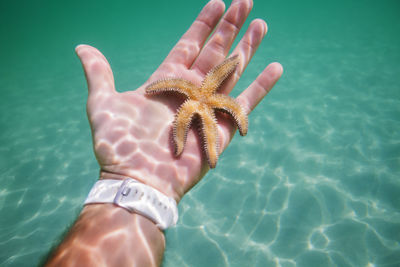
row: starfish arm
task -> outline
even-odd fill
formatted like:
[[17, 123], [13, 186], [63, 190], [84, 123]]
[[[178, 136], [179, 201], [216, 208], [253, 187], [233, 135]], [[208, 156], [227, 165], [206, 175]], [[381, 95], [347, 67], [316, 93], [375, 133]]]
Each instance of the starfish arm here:
[[217, 121], [215, 117], [214, 111], [203, 104], [202, 109], [200, 109], [198, 113], [201, 121], [201, 133], [202, 135], [204, 148], [208, 162], [210, 168], [215, 168], [218, 159], [219, 153], [218, 131], [217, 130]]
[[212, 69], [208, 72], [203, 81], [201, 87], [201, 91], [206, 95], [210, 95], [216, 92], [216, 91], [224, 80], [228, 77], [228, 75], [232, 73], [238, 64], [239, 62], [239, 57], [236, 55], [227, 59], [223, 62]]
[[151, 94], [160, 93], [169, 91], [176, 92], [183, 94], [187, 97], [189, 98], [193, 98], [195, 97], [194, 92], [197, 88], [198, 87], [191, 82], [183, 79], [174, 78], [170, 78], [172, 79], [164, 79], [156, 81], [152, 83], [146, 87], [146, 93]]
[[176, 114], [175, 119], [173, 126], [173, 136], [175, 147], [175, 155], [178, 156], [183, 152], [184, 146], [186, 142], [187, 134], [194, 116], [196, 115], [199, 108], [199, 102], [194, 101], [190, 100], [186, 100], [181, 106]]
[[244, 110], [240, 104], [233, 98], [222, 94], [215, 94], [207, 99], [207, 103], [210, 107], [224, 112], [229, 114], [233, 118], [235, 122], [238, 127], [239, 131], [242, 136], [246, 135], [248, 130], [248, 119], [246, 114]]

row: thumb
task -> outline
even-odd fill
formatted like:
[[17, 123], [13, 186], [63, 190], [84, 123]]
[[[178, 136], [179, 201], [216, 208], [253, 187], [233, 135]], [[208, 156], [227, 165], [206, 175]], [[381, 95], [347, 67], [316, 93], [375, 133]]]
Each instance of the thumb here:
[[94, 95], [107, 93], [111, 93], [115, 92], [114, 80], [111, 68], [105, 57], [101, 53], [100, 51], [95, 48], [88, 45], [78, 45], [75, 50], [82, 64], [85, 74], [88, 86], [89, 93], [89, 97]]

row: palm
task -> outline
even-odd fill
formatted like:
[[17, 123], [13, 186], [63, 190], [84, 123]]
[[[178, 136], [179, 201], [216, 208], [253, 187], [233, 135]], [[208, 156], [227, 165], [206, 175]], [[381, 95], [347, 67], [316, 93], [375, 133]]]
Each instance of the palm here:
[[[132, 177], [156, 188], [179, 201], [182, 196], [201, 178], [208, 169], [197, 133], [192, 128], [188, 134], [184, 152], [178, 157], [174, 157], [171, 140], [171, 128], [177, 108], [183, 101], [177, 97], [165, 96], [147, 97], [144, 89], [149, 83], [161, 78], [178, 77], [199, 84], [210, 69], [224, 60], [238, 32], [251, 8], [251, 2], [238, 0], [233, 3], [218, 25], [214, 34], [203, 48], [203, 44], [217, 23], [223, 12], [223, 3], [218, 1], [210, 2], [202, 11], [197, 19], [173, 49], [165, 60], [145, 84], [134, 91], [119, 93], [115, 91], [111, 69], [103, 55], [91, 46], [78, 46], [77, 52], [83, 64], [88, 82], [89, 94], [87, 107], [88, 115], [92, 130], [95, 153], [101, 168], [101, 177], [106, 178]], [[230, 79], [221, 90], [229, 94], [267, 31], [264, 21], [254, 20], [233, 53], [239, 55], [241, 63]], [[259, 76], [237, 99], [245, 109], [249, 113], [280, 77], [282, 70], [279, 64], [270, 64]], [[234, 133], [233, 123], [223, 117], [218, 117], [218, 129], [221, 147], [225, 148]]]

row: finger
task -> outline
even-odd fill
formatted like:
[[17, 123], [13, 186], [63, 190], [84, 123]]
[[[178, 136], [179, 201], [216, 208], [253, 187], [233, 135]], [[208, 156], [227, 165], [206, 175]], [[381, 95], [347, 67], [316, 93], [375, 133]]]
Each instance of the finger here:
[[251, 59], [258, 48], [263, 39], [267, 32], [267, 25], [262, 19], [257, 19], [252, 21], [249, 27], [244, 35], [232, 53], [232, 55], [239, 55], [239, 64], [235, 71], [227, 81], [222, 86], [219, 91], [220, 93], [229, 94], [232, 90], [237, 82], [240, 78], [248, 64]]
[[85, 74], [88, 86], [89, 93], [89, 97], [99, 94], [99, 93], [104, 94], [111, 93], [115, 92], [114, 80], [111, 68], [105, 57], [95, 48], [88, 45], [78, 45], [75, 50], [77, 54], [81, 61]]
[[193, 65], [192, 69], [199, 71], [204, 76], [210, 69], [223, 61], [229, 52], [231, 46], [252, 8], [252, 0], [234, 0], [224, 16], [221, 20], [212, 36], [200, 53]]
[[217, 24], [223, 13], [225, 9], [225, 4], [220, 0], [212, 0], [204, 7], [196, 19], [186, 33], [182, 37], [174, 47], [164, 61], [162, 65], [175, 64], [183, 64], [186, 68], [190, 68], [194, 60], [198, 55], [206, 40], [209, 36]]
[[283, 73], [283, 69], [280, 64], [275, 62], [268, 65], [264, 70], [248, 88], [239, 95], [236, 99], [242, 106], [247, 114], [249, 114], [272, 88], [279, 79]]

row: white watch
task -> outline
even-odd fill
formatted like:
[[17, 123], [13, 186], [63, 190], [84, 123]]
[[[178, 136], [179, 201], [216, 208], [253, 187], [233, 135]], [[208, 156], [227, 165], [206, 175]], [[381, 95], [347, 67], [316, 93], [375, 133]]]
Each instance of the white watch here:
[[165, 195], [152, 187], [139, 182], [133, 179], [129, 178], [124, 180], [105, 179], [99, 180], [94, 185], [84, 203], [83, 205], [97, 203], [113, 203], [130, 211], [138, 213], [150, 219], [162, 230], [175, 225], [178, 219], [178, 212], [177, 205], [174, 199]]

